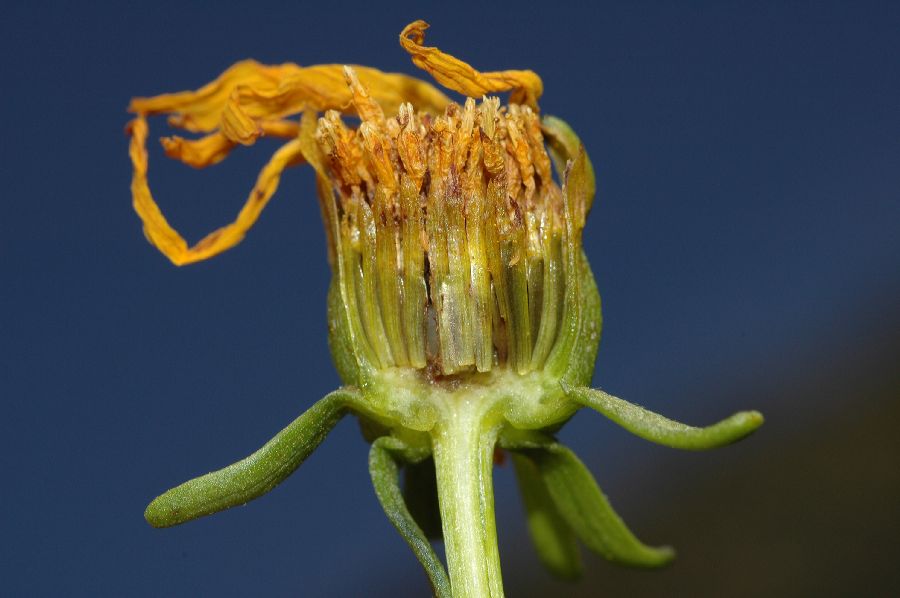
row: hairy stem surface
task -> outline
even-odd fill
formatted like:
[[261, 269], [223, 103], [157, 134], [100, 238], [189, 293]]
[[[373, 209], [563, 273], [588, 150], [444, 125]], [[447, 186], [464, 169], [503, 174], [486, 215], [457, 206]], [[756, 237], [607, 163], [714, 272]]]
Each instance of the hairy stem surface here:
[[449, 574], [454, 598], [501, 598], [503, 594], [494, 512], [494, 504], [492, 483], [493, 453], [497, 435], [497, 424], [491, 414], [492, 402], [481, 397], [448, 398], [440, 423], [434, 429], [432, 438], [441, 516]]

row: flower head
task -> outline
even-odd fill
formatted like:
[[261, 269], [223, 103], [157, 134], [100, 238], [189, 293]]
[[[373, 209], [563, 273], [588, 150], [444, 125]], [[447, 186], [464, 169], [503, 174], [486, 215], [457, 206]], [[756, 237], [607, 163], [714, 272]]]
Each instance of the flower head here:
[[462, 106], [451, 102], [438, 116], [415, 110], [411, 104], [402, 104], [395, 116], [386, 116], [348, 66], [346, 74], [361, 122], [357, 129], [347, 128], [337, 111], [329, 111], [318, 122], [315, 133], [318, 155], [311, 160], [323, 177], [320, 192], [341, 291], [347, 300], [353, 338], [365, 363], [375, 368], [398, 367], [428, 368], [434, 375], [445, 376], [468, 371], [487, 372], [506, 365], [522, 373], [541, 368], [559, 341], [565, 288], [578, 282], [566, 276], [564, 263], [569, 252], [579, 252], [586, 205], [583, 191], [564, 194], [553, 179], [538, 115], [529, 105], [500, 105], [498, 98], [486, 98], [479, 104], [469, 97]]
[[[322, 399], [253, 455], [233, 465], [178, 486], [151, 502], [145, 516], [155, 526], [173, 525], [243, 503], [270, 490], [302, 463], [342, 415], [350, 411], [360, 418], [371, 444], [370, 467], [376, 492], [387, 513], [425, 567], [437, 595], [501, 596], [490, 474], [495, 446], [511, 450], [540, 558], [554, 573], [571, 578], [581, 569], [575, 538], [605, 557], [631, 565], [658, 566], [672, 559], [671, 549], [643, 546], [617, 517], [582, 463], [554, 438], [554, 431], [582, 406], [590, 406], [643, 438], [678, 448], [699, 449], [730, 443], [752, 432], [763, 421], [757, 412], [739, 413], [709, 428], [690, 428], [588, 387], [600, 336], [600, 300], [580, 239], [595, 190], [593, 169], [577, 136], [562, 120], [539, 115], [540, 77], [528, 70], [482, 72], [424, 42], [425, 22], [417, 21], [404, 28], [399, 41], [417, 66], [466, 99], [456, 104], [427, 82], [362, 66], [239, 63], [199, 90], [132, 100], [130, 122], [133, 201], [148, 240], [177, 265], [204, 260], [239, 244], [272, 196], [285, 169], [307, 162], [315, 171], [333, 276], [328, 302], [330, 341], [337, 368], [346, 386]], [[191, 246], [169, 225], [152, 198], [147, 181], [147, 116], [169, 113], [169, 124], [203, 136], [191, 139], [174, 136], [161, 139], [167, 155], [198, 168], [214, 164], [264, 135], [288, 139], [267, 162], [237, 219]], [[443, 535], [450, 577], [426, 540], [426, 533]], [[416, 509], [417, 497], [436, 495], [440, 500]], [[399, 467], [407, 471], [405, 492], [398, 487]], [[442, 530], [430, 530], [426, 521], [442, 520]], [[505, 106], [493, 93], [510, 93]]]
[[[414, 61], [443, 84], [470, 97], [460, 106], [425, 82], [364, 67], [263, 65], [250, 61], [239, 63], [199, 91], [134, 100], [130, 108], [139, 115], [131, 124], [134, 205], [144, 224], [146, 237], [177, 265], [206, 259], [239, 243], [274, 193], [283, 169], [307, 161], [318, 172], [320, 199], [338, 291], [343, 299], [354, 358], [363, 368], [412, 367], [440, 377], [507, 366], [522, 374], [543, 368], [550, 356], [567, 348], [563, 315], [567, 290], [577, 294], [581, 230], [594, 191], [584, 186], [590, 167], [582, 150], [553, 119], [542, 125], [537, 106], [543, 83], [532, 71], [479, 72], [455, 58], [423, 44], [427, 24], [418, 20], [405, 28], [399, 39]], [[262, 135], [289, 137], [263, 170], [236, 222], [212, 233], [191, 248], [165, 220], [151, 196], [147, 182], [146, 115], [170, 112], [169, 124], [208, 135], [191, 141], [175, 136], [161, 139], [167, 154], [199, 168], [223, 160], [236, 145], [251, 145]], [[565, 193], [554, 179], [545, 143], [545, 130], [557, 144], [556, 160], [568, 185]], [[510, 91], [510, 104], [482, 94]], [[360, 118], [358, 127], [348, 127], [341, 112]], [[285, 119], [301, 111], [307, 117], [300, 123]]]

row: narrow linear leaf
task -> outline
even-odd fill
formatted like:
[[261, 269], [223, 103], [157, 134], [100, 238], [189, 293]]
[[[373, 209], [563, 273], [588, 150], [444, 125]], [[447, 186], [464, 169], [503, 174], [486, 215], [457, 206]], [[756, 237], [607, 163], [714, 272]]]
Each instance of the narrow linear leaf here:
[[582, 563], [576, 536], [556, 507], [537, 466], [531, 459], [521, 454], [512, 453], [512, 458], [516, 476], [526, 512], [529, 531], [540, 560], [553, 575], [570, 581], [579, 578], [582, 573]]
[[756, 430], [764, 421], [762, 414], [756, 411], [746, 411], [737, 413], [713, 425], [701, 428], [689, 426], [667, 418], [600, 390], [585, 388], [572, 388], [564, 385], [564, 390], [568, 396], [576, 401], [601, 413], [625, 429], [642, 438], [669, 447], [688, 450], [702, 450], [719, 447], [738, 441]]
[[614, 511], [591, 474], [579, 459], [568, 449], [554, 442], [541, 449], [525, 451], [538, 466], [549, 494], [563, 518], [578, 537], [589, 549], [612, 561], [627, 565], [645, 567], [658, 567], [666, 564], [674, 558], [674, 550], [669, 547], [654, 548], [646, 546], [637, 539]]
[[271, 490], [299, 467], [319, 445], [356, 399], [356, 390], [342, 389], [329, 394], [292, 422], [255, 453], [240, 461], [222, 469], [190, 480], [170, 490], [153, 500], [145, 511], [145, 518], [153, 527], [168, 527], [247, 503]]
[[384, 436], [372, 444], [369, 455], [369, 469], [376, 495], [388, 518], [410, 547], [425, 570], [437, 598], [452, 598], [449, 578], [444, 566], [431, 546], [423, 531], [416, 522], [403, 499], [403, 495], [399, 483], [399, 469], [392, 452], [403, 449], [399, 440]]
[[433, 458], [430, 457], [416, 463], [407, 464], [403, 469], [403, 498], [415, 520], [429, 539], [442, 539], [442, 524], [440, 514], [435, 465]]

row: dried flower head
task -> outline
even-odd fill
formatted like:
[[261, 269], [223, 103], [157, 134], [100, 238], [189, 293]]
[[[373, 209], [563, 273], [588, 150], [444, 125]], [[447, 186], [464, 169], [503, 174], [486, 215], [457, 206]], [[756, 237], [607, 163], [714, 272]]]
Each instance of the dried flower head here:
[[350, 67], [345, 71], [362, 121], [357, 130], [349, 129], [336, 111], [328, 111], [316, 126], [315, 139], [325, 163], [319, 164], [334, 191], [323, 195], [323, 211], [350, 320], [351, 333], [360, 360], [373, 368], [425, 368], [435, 377], [507, 367], [521, 374], [541, 369], [555, 349], [567, 341], [559, 327], [566, 287], [577, 289], [577, 274], [564, 268], [568, 254], [580, 251], [580, 236], [586, 209], [584, 192], [564, 194], [553, 179], [538, 116], [530, 107], [513, 104], [501, 107], [498, 98], [485, 98], [479, 105], [470, 97], [462, 107], [452, 103], [436, 117], [402, 103], [396, 116], [386, 117], [380, 106], [367, 95]]
[[[600, 334], [600, 300], [580, 239], [594, 195], [594, 172], [579, 139], [562, 120], [539, 115], [540, 78], [531, 71], [482, 72], [424, 42], [425, 22], [417, 21], [404, 28], [399, 40], [416, 65], [467, 99], [460, 105], [426, 82], [361, 66], [238, 63], [200, 90], [133, 100], [130, 155], [135, 169], [131, 193], [147, 239], [178, 266], [206, 259], [239, 243], [272, 196], [285, 169], [306, 162], [314, 168], [334, 276], [328, 298], [331, 350], [345, 386], [322, 399], [249, 458], [174, 488], [150, 503], [145, 516], [154, 527], [173, 525], [247, 502], [274, 487], [304, 461], [344, 413], [357, 415], [371, 444], [370, 468], [376, 493], [390, 518], [424, 566], [437, 596], [502, 596], [493, 511], [491, 471], [496, 447], [511, 451], [540, 559], [556, 574], [570, 579], [581, 571], [576, 540], [611, 560], [637, 566], [658, 566], [671, 560], [672, 549], [647, 547], [635, 538], [613, 511], [584, 465], [554, 438], [555, 431], [582, 406], [591, 407], [643, 438], [677, 448], [702, 449], [730, 443], [752, 432], [763, 420], [757, 412], [742, 412], [707, 428], [691, 428], [589, 387]], [[216, 163], [239, 145], [251, 145], [263, 135], [289, 139], [266, 164], [237, 219], [191, 247], [167, 222], [151, 196], [147, 181], [147, 116], [169, 113], [169, 124], [203, 136], [191, 139], [174, 136], [161, 139], [167, 155], [199, 168]], [[436, 536], [445, 541], [449, 575], [427, 541]], [[509, 92], [508, 105], [489, 94]], [[357, 127], [344, 121], [345, 114], [359, 119]]]

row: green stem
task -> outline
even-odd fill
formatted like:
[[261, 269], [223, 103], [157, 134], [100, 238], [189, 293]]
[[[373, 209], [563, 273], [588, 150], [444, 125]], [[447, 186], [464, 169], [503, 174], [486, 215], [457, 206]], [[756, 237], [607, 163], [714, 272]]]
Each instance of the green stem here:
[[449, 399], [440, 422], [434, 429], [432, 439], [445, 547], [453, 598], [502, 598], [503, 594], [495, 521], [492, 483], [493, 453], [498, 428], [491, 422], [490, 409], [492, 402], [472, 397]]

